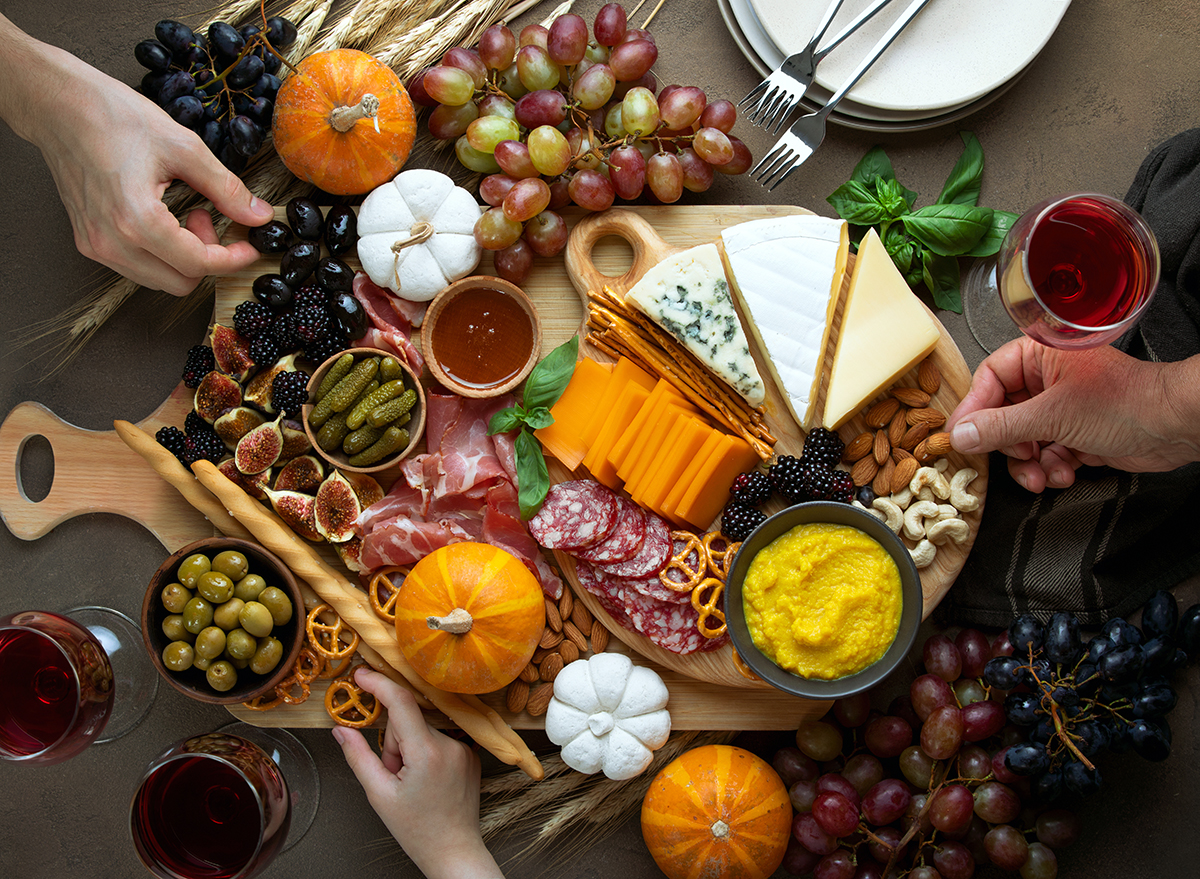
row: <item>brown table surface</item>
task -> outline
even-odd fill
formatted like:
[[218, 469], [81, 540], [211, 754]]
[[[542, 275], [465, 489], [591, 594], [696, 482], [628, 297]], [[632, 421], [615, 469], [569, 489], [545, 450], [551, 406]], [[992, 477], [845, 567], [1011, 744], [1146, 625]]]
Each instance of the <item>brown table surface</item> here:
[[[1200, 6], [1190, 0], [1131, 3], [1126, 0], [1077, 0], [1026, 75], [1000, 99], [956, 125], [913, 133], [879, 134], [831, 126], [824, 144], [803, 169], [770, 195], [749, 178], [723, 178], [705, 195], [684, 195], [690, 203], [790, 203], [832, 216], [825, 197], [846, 179], [866, 148], [884, 144], [903, 183], [930, 202], [960, 152], [959, 129], [975, 131], [987, 154], [982, 203], [1019, 212], [1047, 195], [1076, 189], [1123, 195], [1144, 155], [1159, 142], [1200, 122]], [[166, 296], [143, 291], [106, 323], [78, 358], [54, 372], [55, 359], [31, 360], [32, 349], [17, 345], [16, 332], [62, 313], [92, 277], [95, 266], [75, 252], [69, 223], [38, 151], [0, 125], [0, 292], [8, 309], [0, 342], [0, 414], [24, 400], [39, 400], [70, 423], [107, 430], [115, 417], [137, 422], [162, 401], [178, 380], [183, 353], [203, 335], [211, 306], [204, 304], [183, 321], [168, 327]], [[128, 835], [128, 804], [140, 772], [150, 759], [178, 738], [216, 728], [230, 719], [223, 709], [191, 702], [164, 685], [146, 722], [121, 740], [93, 747], [65, 764], [50, 768], [0, 767], [0, 876], [110, 877], [142, 874]], [[1106, 789], [1083, 807], [1084, 839], [1060, 857], [1060, 876], [1098, 879], [1196, 874], [1189, 836], [1200, 810], [1199, 672], [1193, 666], [1181, 679], [1180, 703], [1171, 716], [1175, 752], [1166, 763], [1146, 764], [1130, 754], [1103, 761]], [[40, 540], [26, 543], [0, 528], [0, 611], [104, 603], [136, 616], [145, 581], [167, 554], [149, 532], [118, 516], [92, 515], [68, 521]], [[267, 869], [265, 877], [416, 876], [417, 872], [387, 836], [326, 730], [300, 731], [319, 768], [322, 782], [320, 813], [305, 838]], [[80, 4], [71, 0], [6, 0], [2, 11], [29, 33], [66, 48], [126, 83], [141, 79], [131, 48], [163, 18], [201, 21], [210, 3], [150, 0]], [[662, 82], [696, 83], [711, 96], [738, 100], [760, 79], [728, 34], [713, 0], [667, 0], [651, 25], [662, 51], [656, 69]], [[508, 865], [508, 876], [658, 876], [634, 819], [589, 852], [564, 860], [552, 852], [532, 862]], [[49, 454], [32, 443], [27, 453], [27, 489], [35, 496], [48, 485]], [[959, 316], [940, 313], [973, 369], [982, 356]], [[772, 142], [771, 136], [740, 122], [735, 130], [759, 156]], [[590, 21], [602, 0], [579, 0], [574, 9]], [[746, 742], [767, 754], [788, 735]], [[1180, 600], [1196, 601], [1195, 587], [1181, 588]], [[634, 17], [640, 23], [654, 3]]]

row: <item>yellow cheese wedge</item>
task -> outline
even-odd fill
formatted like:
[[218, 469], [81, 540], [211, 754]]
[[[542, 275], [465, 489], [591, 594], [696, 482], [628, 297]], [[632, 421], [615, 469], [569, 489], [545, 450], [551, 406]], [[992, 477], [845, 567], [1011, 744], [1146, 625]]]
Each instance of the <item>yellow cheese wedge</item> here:
[[834, 430], [847, 421], [868, 402], [932, 351], [940, 338], [938, 326], [896, 268], [875, 231], [871, 229], [863, 239], [858, 251], [833, 360], [823, 417], [824, 427]]

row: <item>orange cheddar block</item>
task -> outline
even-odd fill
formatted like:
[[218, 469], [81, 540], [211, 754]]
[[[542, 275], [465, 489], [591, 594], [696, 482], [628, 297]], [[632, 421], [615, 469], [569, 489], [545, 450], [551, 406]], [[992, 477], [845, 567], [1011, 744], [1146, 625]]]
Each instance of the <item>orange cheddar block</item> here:
[[690, 413], [680, 413], [668, 430], [666, 443], [641, 488], [640, 494], [633, 499], [643, 506], [659, 513], [663, 509], [665, 500], [699, 452], [710, 435], [715, 433], [703, 420]]
[[626, 465], [626, 459], [639, 452], [645, 445], [647, 438], [647, 429], [652, 426], [654, 418], [661, 414], [662, 406], [671, 401], [682, 402], [683, 398], [666, 379], [660, 379], [654, 386], [641, 410], [637, 414], [624, 433], [616, 442], [609, 453], [609, 463], [623, 479], [628, 472]]
[[668, 402], [663, 408], [662, 413], [653, 427], [648, 428], [647, 440], [640, 454], [630, 469], [630, 473], [625, 479], [625, 489], [633, 496], [640, 493], [644, 486], [646, 478], [669, 451], [672, 435], [671, 430], [680, 416], [695, 414], [695, 408], [686, 403]]
[[687, 491], [700, 471], [723, 444], [723, 434], [705, 424], [707, 430], [704, 440], [696, 454], [683, 470], [663, 501], [659, 513], [679, 524], [683, 524], [683, 520], [679, 518], [675, 511]]
[[583, 464], [599, 482], [613, 489], [619, 488], [620, 484], [615, 468], [608, 463], [609, 451], [618, 438], [623, 435], [629, 425], [648, 398], [650, 391], [635, 382], [629, 382], [606, 415], [604, 423], [594, 442], [590, 444], [588, 451], [583, 460]]
[[592, 401], [593, 410], [581, 433], [581, 441], [585, 447], [589, 447], [595, 442], [605, 423], [609, 412], [613, 409], [626, 386], [632, 381], [648, 391], [654, 387], [656, 379], [626, 358], [621, 357], [616, 363], [605, 388], [603, 395]]
[[555, 422], [548, 426], [535, 430], [534, 434], [546, 452], [555, 457], [569, 469], [574, 470], [583, 460], [588, 448], [583, 438], [584, 431], [596, 413], [596, 402], [604, 396], [614, 370], [614, 364], [604, 364], [585, 357], [576, 364], [572, 377], [560, 398], [550, 410]]
[[676, 515], [683, 521], [696, 528], [705, 529], [714, 521], [729, 497], [729, 488], [733, 480], [738, 474], [760, 463], [757, 454], [749, 444], [737, 437], [725, 435], [722, 443], [697, 474], [676, 508]]

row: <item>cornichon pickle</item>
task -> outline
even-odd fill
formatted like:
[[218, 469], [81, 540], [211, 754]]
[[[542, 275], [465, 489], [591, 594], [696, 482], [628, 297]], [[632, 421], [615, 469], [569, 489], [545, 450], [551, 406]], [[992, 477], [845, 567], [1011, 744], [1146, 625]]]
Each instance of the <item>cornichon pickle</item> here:
[[349, 433], [345, 438], [342, 444], [342, 451], [348, 455], [355, 455], [367, 449], [382, 437], [386, 429], [366, 425]]
[[352, 466], [367, 466], [377, 462], [387, 456], [401, 450], [407, 446], [409, 441], [409, 434], [406, 428], [398, 428], [393, 426], [388, 428], [380, 439], [365, 450], [349, 458], [348, 463]]
[[322, 425], [317, 433], [317, 440], [319, 447], [327, 452], [332, 452], [341, 445], [349, 431], [346, 425], [346, 417], [349, 413], [339, 412], [331, 415], [327, 421]]
[[[392, 400], [405, 394], [405, 387], [402, 379], [394, 379], [381, 385], [375, 390], [360, 399], [351, 410], [346, 423], [351, 430], [356, 430], [361, 427], [366, 420], [369, 413]], [[380, 423], [373, 426], [381, 426]], [[413, 395], [415, 401], [415, 391]]]
[[348, 352], [340, 356], [332, 366], [320, 384], [315, 395], [315, 401], [320, 402], [338, 382], [346, 376], [354, 366], [354, 355]]
[[402, 378], [404, 374], [402, 368], [396, 358], [389, 356], [383, 359], [380, 366], [380, 375], [383, 381], [387, 382]]
[[380, 427], [395, 421], [408, 413], [416, 403], [417, 397], [415, 390], [409, 389], [399, 396], [371, 410], [366, 419], [371, 426]]
[[317, 403], [309, 417], [310, 424], [319, 428], [333, 413], [347, 409], [374, 378], [379, 368], [379, 358], [370, 358], [358, 362], [348, 374], [343, 378]]

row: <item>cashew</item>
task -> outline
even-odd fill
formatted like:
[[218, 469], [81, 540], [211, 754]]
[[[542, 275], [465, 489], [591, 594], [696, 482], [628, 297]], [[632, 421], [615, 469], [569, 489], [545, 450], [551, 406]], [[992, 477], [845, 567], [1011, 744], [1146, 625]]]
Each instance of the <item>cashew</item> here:
[[884, 521], [886, 526], [894, 533], [899, 533], [904, 523], [904, 514], [899, 506], [887, 498], [877, 497], [873, 502], [874, 509], [880, 511], [884, 514]]
[[908, 487], [904, 487], [900, 492], [893, 492], [890, 496], [890, 500], [902, 510], [908, 507], [914, 496], [912, 491]]
[[939, 522], [958, 517], [958, 511], [953, 505], [944, 503], [938, 505], [938, 513], [936, 520]]
[[866, 512], [881, 521], [886, 519], [885, 513], [881, 510], [866, 507], [856, 499], [854, 499], [851, 504], [853, 506]]
[[934, 465], [935, 469], [942, 473], [943, 473], [949, 468], [949, 460], [943, 456], [937, 460]]
[[916, 494], [917, 500], [923, 502], [936, 502], [934, 492], [930, 486], [923, 486]]
[[968, 512], [978, 509], [980, 502], [979, 498], [965, 490], [978, 475], [977, 471], [969, 467], [958, 470], [953, 476], [950, 482], [950, 501], [959, 511]]
[[951, 488], [944, 475], [934, 467], [920, 467], [909, 484], [910, 490], [919, 497], [925, 499], [923, 491], [927, 486], [936, 498], [943, 500], [950, 498]]
[[909, 550], [915, 565], [919, 569], [928, 567], [933, 561], [937, 551], [936, 547], [927, 539], [921, 539], [917, 545]]
[[956, 518], [936, 522], [930, 526], [926, 534], [927, 539], [937, 545], [942, 545], [949, 541], [959, 544], [963, 543], [968, 537], [970, 533], [970, 527], [964, 520]]
[[938, 514], [938, 505], [931, 501], [920, 501], [909, 506], [903, 515], [904, 529], [904, 534], [911, 539], [918, 540], [926, 536], [925, 518], [935, 518]]

